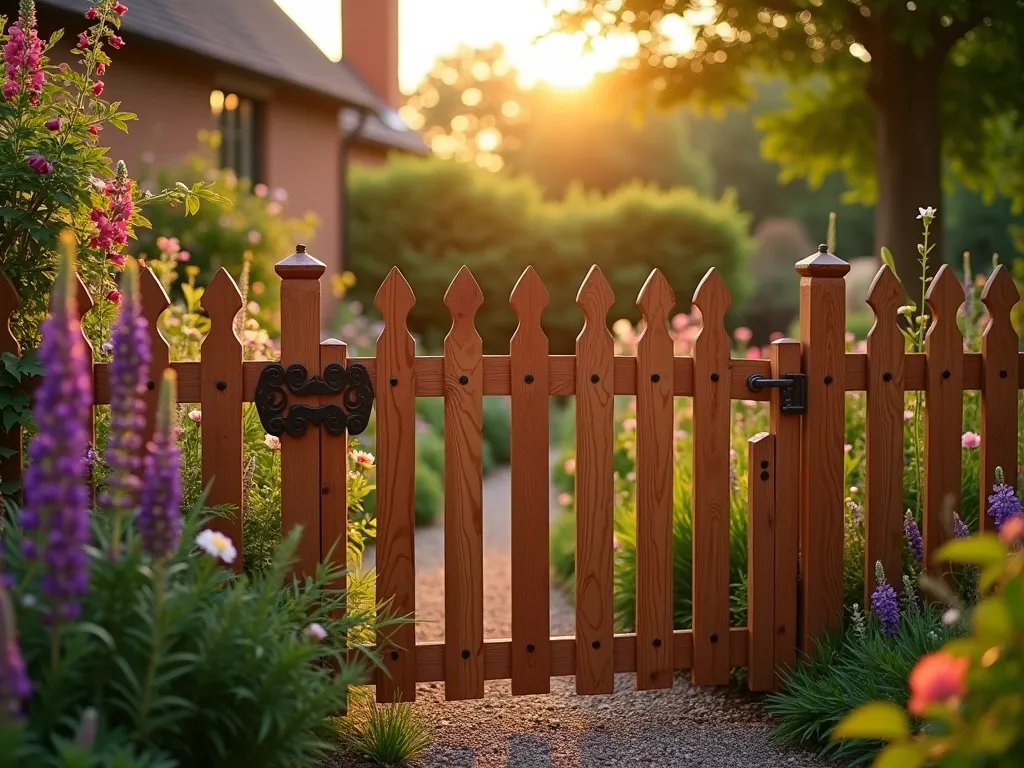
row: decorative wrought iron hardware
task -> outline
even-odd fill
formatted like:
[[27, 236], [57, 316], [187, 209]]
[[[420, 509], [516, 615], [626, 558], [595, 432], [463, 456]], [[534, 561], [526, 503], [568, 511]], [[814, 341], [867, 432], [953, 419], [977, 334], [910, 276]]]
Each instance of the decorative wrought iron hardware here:
[[[324, 426], [329, 434], [340, 435], [347, 433], [358, 436], [368, 426], [374, 395], [369, 374], [364, 365], [352, 364], [348, 368], [334, 362], [325, 368], [322, 376], [308, 376], [307, 370], [302, 364], [293, 364], [286, 369], [278, 363], [272, 363], [263, 368], [255, 392], [255, 405], [262, 425], [269, 434], [279, 436], [284, 432], [297, 437], [305, 434], [309, 425]], [[341, 404], [331, 403], [318, 406], [299, 404], [288, 406], [288, 392], [294, 395], [318, 395], [327, 396], [341, 394]]]
[[747, 381], [748, 388], [753, 391], [759, 391], [766, 388], [777, 388], [781, 390], [781, 412], [788, 414], [802, 414], [806, 412], [806, 373], [791, 373], [777, 379], [765, 377], [759, 374], [752, 374]]

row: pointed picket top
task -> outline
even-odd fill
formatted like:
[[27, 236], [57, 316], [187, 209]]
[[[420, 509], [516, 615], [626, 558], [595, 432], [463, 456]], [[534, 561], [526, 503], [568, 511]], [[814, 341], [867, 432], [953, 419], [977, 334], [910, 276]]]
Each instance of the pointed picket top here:
[[509, 304], [516, 313], [520, 328], [527, 325], [539, 327], [543, 310], [549, 305], [549, 294], [539, 276], [532, 265], [526, 268], [518, 280], [510, 295]]
[[713, 324], [723, 326], [726, 314], [732, 302], [731, 293], [719, 271], [712, 266], [708, 271], [697, 286], [693, 295], [692, 304], [700, 311], [702, 318], [702, 329]]
[[484, 298], [478, 283], [467, 266], [463, 265], [449, 286], [444, 296], [443, 302], [452, 314], [453, 320], [457, 323], [461, 320], [472, 319], [483, 303]]
[[592, 265], [577, 294], [576, 302], [583, 312], [586, 322], [584, 331], [592, 325], [604, 325], [607, 332], [607, 316], [615, 301], [615, 296], [607, 280], [598, 266]]
[[82, 279], [80, 275], [76, 273], [76, 302], [78, 309], [78, 314], [80, 321], [94, 306], [94, 302], [92, 297]]
[[20, 347], [10, 328], [10, 318], [20, 305], [20, 300], [12, 281], [0, 270], [0, 353], [10, 352], [16, 355], [20, 355]]
[[223, 323], [227, 326], [232, 326], [236, 315], [242, 308], [242, 297], [236, 283], [226, 269], [220, 268], [210, 283], [206, 288], [200, 300], [200, 304], [209, 316], [214, 327], [219, 323]]
[[904, 302], [905, 296], [903, 288], [898, 278], [888, 265], [883, 264], [878, 271], [870, 284], [866, 297], [866, 303], [872, 308], [877, 318], [892, 319], [895, 323], [897, 310]]
[[668, 318], [675, 304], [676, 298], [673, 290], [661, 270], [654, 268], [645, 282], [638, 295], [636, 303], [648, 325], [662, 323], [667, 327]]
[[381, 313], [385, 323], [404, 323], [409, 313], [416, 304], [416, 299], [411, 287], [399, 268], [396, 266], [391, 269], [375, 295], [374, 304]]
[[1014, 280], [1004, 265], [1000, 264], [996, 266], [986, 283], [981, 295], [981, 300], [988, 310], [992, 318], [1004, 318], [1008, 320], [1013, 309], [1021, 297]]
[[942, 265], [932, 280], [926, 293], [926, 301], [931, 309], [936, 322], [948, 320], [955, 322], [957, 312], [966, 299], [965, 292], [962, 284], [955, 275], [949, 265]]

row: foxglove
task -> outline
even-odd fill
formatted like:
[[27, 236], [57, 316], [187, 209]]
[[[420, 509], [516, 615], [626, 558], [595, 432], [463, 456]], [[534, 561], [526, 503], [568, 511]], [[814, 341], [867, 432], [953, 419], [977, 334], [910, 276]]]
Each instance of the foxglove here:
[[134, 260], [127, 262], [121, 281], [122, 302], [114, 326], [111, 339], [113, 358], [110, 368], [111, 404], [110, 430], [106, 453], [106, 459], [111, 472], [102, 500], [103, 505], [113, 513], [127, 512], [135, 507], [141, 482], [139, 477], [141, 436], [145, 423], [143, 395], [150, 358], [150, 340], [146, 323], [142, 316], [138, 282], [138, 269]]
[[164, 374], [156, 426], [152, 440], [148, 442], [143, 471], [145, 479], [140, 500], [140, 510], [135, 523], [142, 539], [144, 550], [154, 558], [170, 557], [175, 553], [180, 542], [182, 523], [180, 507], [182, 494], [180, 474], [181, 470], [180, 450], [174, 439], [173, 424], [176, 410], [175, 397], [175, 373], [169, 369]]
[[892, 637], [899, 633], [900, 625], [899, 600], [894, 588], [886, 582], [884, 570], [880, 561], [877, 561], [875, 568], [876, 587], [871, 596], [871, 602], [872, 608], [879, 620], [883, 634], [887, 637]]
[[76, 309], [74, 236], [66, 232], [61, 238], [63, 254], [59, 273], [52, 292], [50, 316], [41, 326], [42, 342], [37, 354], [45, 372], [35, 394], [34, 414], [39, 432], [29, 445], [30, 464], [24, 475], [25, 505], [21, 519], [25, 536], [23, 544], [27, 558], [40, 565], [42, 592], [48, 601], [51, 617], [57, 621], [75, 618], [79, 611], [79, 598], [87, 591], [89, 574], [86, 546], [89, 539], [90, 494], [86, 484], [86, 468], [82, 458], [90, 442], [82, 411], [83, 405], [93, 401], [83, 336]]

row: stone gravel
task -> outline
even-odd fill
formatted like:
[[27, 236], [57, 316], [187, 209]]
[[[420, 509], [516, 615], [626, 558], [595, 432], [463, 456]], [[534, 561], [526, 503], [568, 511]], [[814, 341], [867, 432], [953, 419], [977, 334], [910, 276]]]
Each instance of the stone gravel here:
[[[444, 683], [419, 684], [414, 710], [432, 729], [435, 740], [422, 764], [423, 768], [599, 768], [625, 766], [825, 766], [807, 752], [784, 750], [770, 741], [771, 720], [753, 699], [736, 690], [690, 687], [685, 675], [677, 675], [673, 689], [636, 692], [632, 674], [618, 674], [612, 695], [576, 696], [574, 678], [552, 678], [550, 695], [512, 697], [509, 681], [488, 681], [483, 700], [444, 702]], [[511, 631], [510, 492], [509, 471], [500, 469], [486, 479], [484, 489], [484, 621], [486, 638], [508, 637]], [[444, 640], [443, 526], [417, 529], [416, 542], [418, 642]], [[573, 635], [574, 611], [561, 590], [551, 589], [551, 635]], [[332, 768], [364, 766], [357, 758], [340, 754], [326, 764]], [[364, 567], [374, 567], [373, 551], [368, 552]]]

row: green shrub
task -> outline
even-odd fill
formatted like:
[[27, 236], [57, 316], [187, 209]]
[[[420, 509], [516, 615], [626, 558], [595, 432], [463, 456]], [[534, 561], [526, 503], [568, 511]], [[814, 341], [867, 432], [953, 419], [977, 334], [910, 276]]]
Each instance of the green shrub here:
[[652, 268], [662, 268], [683, 306], [708, 268], [715, 265], [729, 282], [737, 306], [746, 295], [745, 269], [752, 244], [747, 234], [748, 221], [731, 198], [711, 201], [686, 188], [664, 191], [638, 186], [627, 186], [605, 197], [573, 191], [561, 202], [545, 202], [533, 181], [478, 171], [462, 163], [396, 157], [383, 168], [357, 170], [351, 183], [353, 270], [360, 278], [352, 294], [367, 304], [392, 266], [399, 265], [418, 297], [408, 320], [427, 348], [439, 348], [452, 323], [441, 297], [462, 264], [470, 265], [486, 300], [475, 318], [487, 353], [504, 353], [518, 322], [507, 301], [516, 280], [531, 263], [545, 282], [551, 299], [543, 319], [553, 353], [571, 352], [583, 321], [574, 297], [591, 264], [599, 265], [617, 293], [614, 316], [637, 319], [636, 296]]
[[437, 521], [444, 511], [444, 488], [443, 475], [438, 474], [425, 465], [421, 464], [416, 468], [415, 489], [415, 519], [416, 525], [430, 525]]
[[493, 461], [495, 465], [506, 465], [510, 462], [511, 454], [511, 425], [510, 402], [508, 398], [502, 397], [485, 397], [483, 401], [483, 436], [485, 448], [489, 450]]

